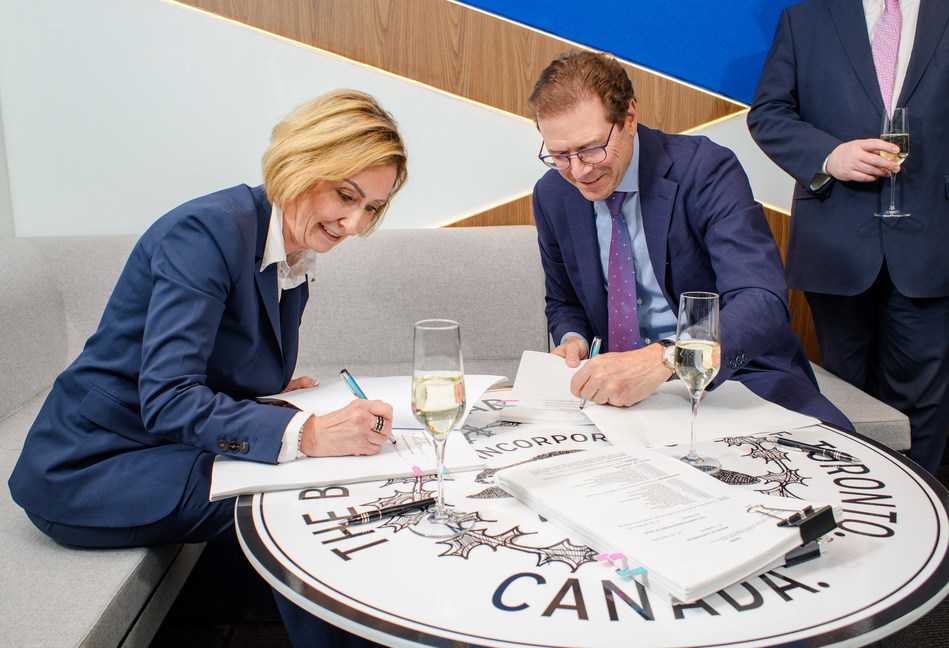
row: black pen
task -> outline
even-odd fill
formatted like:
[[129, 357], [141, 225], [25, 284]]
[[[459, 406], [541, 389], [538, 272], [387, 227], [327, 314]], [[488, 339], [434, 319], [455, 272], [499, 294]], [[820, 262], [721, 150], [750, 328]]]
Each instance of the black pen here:
[[367, 523], [381, 519], [385, 517], [390, 517], [428, 508], [436, 502], [434, 497], [424, 499], [405, 503], [349, 516], [343, 520], [343, 525], [351, 525]]
[[[589, 358], [591, 359], [597, 355], [598, 355], [601, 344], [601, 339], [597, 336], [595, 336], [592, 341], [590, 354]], [[579, 409], [583, 409], [586, 403], [587, 399], [582, 399]]]
[[773, 437], [774, 442], [780, 445], [797, 449], [803, 451], [822, 455], [831, 459], [841, 461], [855, 463], [859, 463], [859, 459], [847, 453], [837, 450], [808, 444], [782, 437]]

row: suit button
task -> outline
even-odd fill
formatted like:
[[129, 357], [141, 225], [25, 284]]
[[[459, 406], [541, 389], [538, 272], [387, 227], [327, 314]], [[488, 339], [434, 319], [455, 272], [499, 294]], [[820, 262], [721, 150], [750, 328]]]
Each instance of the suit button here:
[[240, 447], [240, 451], [242, 454], [246, 454], [250, 451], [250, 446], [249, 442], [245, 441], [243, 442], [242, 442]]
[[230, 442], [229, 447], [230, 451], [237, 453], [240, 449], [240, 445], [236, 440]]
[[224, 451], [228, 450], [228, 444], [223, 438], [219, 438], [217, 442], [217, 446], [219, 450]]

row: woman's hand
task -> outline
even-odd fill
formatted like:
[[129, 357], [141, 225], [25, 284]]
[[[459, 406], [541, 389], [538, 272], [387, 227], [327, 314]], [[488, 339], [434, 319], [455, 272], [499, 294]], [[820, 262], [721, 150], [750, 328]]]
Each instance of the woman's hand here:
[[308, 376], [302, 376], [291, 380], [286, 388], [280, 393], [284, 393], [299, 389], [310, 388], [320, 385], [318, 381]]
[[[322, 416], [311, 416], [304, 424], [300, 449], [306, 455], [315, 457], [324, 456], [369, 455], [377, 454], [392, 432], [393, 407], [383, 401], [358, 399], [353, 401], [343, 408]], [[376, 431], [378, 416], [385, 420], [381, 431]]]

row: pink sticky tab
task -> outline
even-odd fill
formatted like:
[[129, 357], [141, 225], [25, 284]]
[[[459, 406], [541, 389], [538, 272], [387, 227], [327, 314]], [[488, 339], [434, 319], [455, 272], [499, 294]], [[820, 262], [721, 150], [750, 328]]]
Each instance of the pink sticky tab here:
[[414, 473], [418, 476], [422, 476], [424, 474], [418, 466], [412, 466], [412, 469]]

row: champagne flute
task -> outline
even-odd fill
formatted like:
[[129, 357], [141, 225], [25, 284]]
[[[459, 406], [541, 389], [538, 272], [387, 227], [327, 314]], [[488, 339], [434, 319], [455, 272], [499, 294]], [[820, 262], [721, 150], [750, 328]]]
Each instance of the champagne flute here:
[[[880, 138], [885, 142], [896, 144], [900, 149], [897, 154], [880, 151], [880, 155], [886, 159], [901, 165], [908, 155], [910, 142], [909, 135], [909, 120], [907, 108], [894, 108], [892, 116], [884, 112]], [[909, 213], [898, 210], [895, 203], [896, 179], [896, 174], [890, 174], [890, 204], [888, 210], [874, 214], [879, 217], [890, 218], [908, 217]]]
[[438, 489], [436, 503], [429, 514], [420, 519], [411, 529], [420, 535], [441, 538], [454, 536], [463, 531], [465, 525], [473, 521], [449, 509], [444, 502], [444, 459], [445, 447], [448, 436], [460, 420], [465, 409], [466, 400], [460, 343], [460, 329], [457, 322], [441, 319], [418, 321], [414, 327], [414, 348], [412, 394], [413, 413], [434, 440], [436, 457]]
[[719, 314], [719, 295], [711, 292], [685, 292], [680, 298], [675, 349], [675, 359], [676, 373], [687, 386], [691, 402], [691, 428], [689, 452], [681, 460], [707, 473], [717, 472], [721, 466], [716, 459], [700, 457], [696, 451], [695, 423], [700, 401], [706, 387], [718, 373], [721, 360]]

